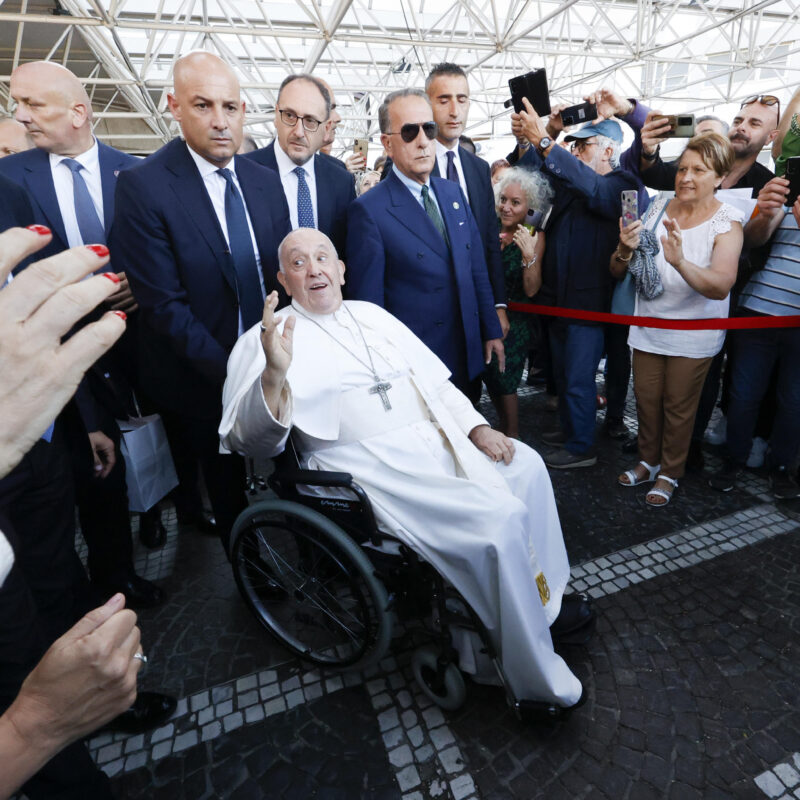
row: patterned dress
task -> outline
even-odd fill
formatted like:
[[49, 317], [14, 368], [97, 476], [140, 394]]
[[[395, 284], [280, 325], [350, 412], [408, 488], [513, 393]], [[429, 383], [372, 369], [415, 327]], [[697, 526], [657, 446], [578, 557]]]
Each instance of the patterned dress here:
[[[496, 355], [484, 373], [484, 381], [490, 396], [515, 394], [519, 385], [529, 347], [533, 317], [528, 314], [508, 310], [510, 329], [504, 342], [506, 363], [504, 373], [499, 372]], [[502, 255], [506, 288], [509, 302], [530, 302], [523, 289], [522, 253], [513, 241], [502, 250]]]

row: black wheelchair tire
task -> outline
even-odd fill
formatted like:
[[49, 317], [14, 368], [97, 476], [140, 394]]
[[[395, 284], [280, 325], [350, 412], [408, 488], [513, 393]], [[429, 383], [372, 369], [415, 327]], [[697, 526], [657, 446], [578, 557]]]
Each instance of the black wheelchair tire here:
[[[288, 649], [305, 661], [321, 667], [337, 669], [362, 669], [371, 666], [384, 656], [391, 641], [393, 616], [387, 609], [389, 603], [387, 593], [368, 558], [351, 537], [337, 525], [318, 512], [295, 502], [283, 500], [266, 500], [249, 506], [237, 519], [231, 535], [231, 561], [237, 586], [247, 605], [261, 624]], [[352, 652], [342, 653], [338, 647], [334, 653], [329, 646], [319, 653], [302, 641], [287, 628], [270, 609], [270, 603], [253, 583], [252, 564], [247, 563], [247, 546], [253, 546], [253, 533], [272, 527], [293, 534], [299, 551], [304, 547], [325, 559], [329, 570], [339, 570], [338, 579], [351, 581], [349, 587], [364, 619], [363, 641], [352, 647]], [[288, 601], [299, 593], [304, 601], [304, 586], [312, 581], [307, 580], [290, 594], [278, 580], [273, 580], [274, 588], [268, 590]], [[260, 541], [264, 546], [268, 546], [262, 534]], [[335, 617], [329, 613], [322, 616]], [[259, 568], [263, 573], [263, 562]]]

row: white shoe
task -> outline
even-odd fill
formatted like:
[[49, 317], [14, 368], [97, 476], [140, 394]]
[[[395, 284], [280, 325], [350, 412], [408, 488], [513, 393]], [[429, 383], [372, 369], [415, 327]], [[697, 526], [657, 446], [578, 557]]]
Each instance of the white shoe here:
[[754, 437], [751, 450], [746, 463], [746, 466], [750, 468], [761, 468], [764, 464], [768, 444], [762, 437]]
[[714, 427], [707, 430], [704, 439], [713, 445], [721, 445], [726, 442], [727, 434], [727, 418], [723, 415]]

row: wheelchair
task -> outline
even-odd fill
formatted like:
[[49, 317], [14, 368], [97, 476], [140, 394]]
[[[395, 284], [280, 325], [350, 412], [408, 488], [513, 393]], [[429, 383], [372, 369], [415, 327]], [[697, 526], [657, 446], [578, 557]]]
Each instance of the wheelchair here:
[[[253, 504], [238, 517], [231, 534], [229, 553], [238, 589], [259, 623], [286, 648], [302, 660], [318, 667], [336, 670], [365, 670], [375, 665], [388, 653], [396, 620], [412, 626], [423, 621], [424, 642], [412, 653], [411, 666], [415, 681], [431, 701], [445, 710], [459, 709], [466, 698], [466, 689], [451, 631], [455, 626], [480, 636], [481, 652], [491, 660], [510, 705], [520, 719], [557, 720], [572, 710], [549, 703], [516, 699], [503, 674], [502, 664], [480, 619], [438, 572], [401, 541], [380, 531], [368, 496], [349, 473], [302, 470], [291, 436], [283, 453], [275, 459], [275, 470], [266, 481], [277, 497]], [[336, 497], [305, 494], [299, 487], [336, 488]]]

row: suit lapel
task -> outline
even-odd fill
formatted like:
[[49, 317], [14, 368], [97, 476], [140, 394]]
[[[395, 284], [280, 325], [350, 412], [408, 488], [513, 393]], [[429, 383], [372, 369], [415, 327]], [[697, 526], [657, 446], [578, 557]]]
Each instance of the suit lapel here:
[[467, 193], [471, 208], [475, 206], [474, 198], [479, 196], [479, 183], [480, 177], [472, 161], [466, 154], [468, 152], [459, 146], [459, 157], [467, 188]]
[[431, 187], [436, 196], [440, 211], [448, 236], [451, 249], [458, 242], [464, 238], [464, 233], [469, 230], [467, 223], [459, 186], [444, 178], [431, 177]]
[[329, 169], [337, 169], [325, 163], [324, 159], [320, 158], [315, 154], [314, 162], [317, 208], [317, 229], [323, 231], [331, 231], [333, 224], [333, 205], [331, 195], [324, 191], [325, 187], [330, 186], [331, 182], [327, 178]]
[[116, 152], [111, 148], [98, 142], [98, 151], [103, 201], [103, 208], [104, 226], [107, 238], [110, 234], [114, 216], [114, 202], [116, 179], [124, 165], [119, 162]]
[[30, 193], [45, 215], [45, 221], [50, 228], [61, 240], [62, 249], [69, 247], [62, 216], [59, 208], [48, 154], [42, 150], [35, 150], [36, 155], [31, 164], [25, 166], [26, 173], [25, 182]]
[[388, 177], [391, 203], [388, 211], [415, 236], [436, 252], [443, 258], [449, 259], [450, 253], [448, 246], [424, 209], [412, 194], [393, 173]]
[[253, 180], [246, 167], [240, 170], [238, 166], [245, 162], [237, 156], [236, 164], [237, 168], [236, 172], [242, 191], [244, 200], [253, 228], [259, 253], [262, 275], [267, 294], [275, 281], [274, 276], [266, 276], [265, 271], [265, 266], [269, 261], [270, 250], [275, 247], [275, 233], [272, 228], [272, 218], [269, 206], [269, 199], [262, 184], [257, 180]]
[[183, 140], [174, 140], [174, 145], [166, 166], [171, 174], [170, 184], [178, 201], [185, 209], [216, 259], [223, 275], [231, 287], [236, 292], [235, 272], [230, 251], [202, 178], [194, 162], [188, 152], [187, 146]]

